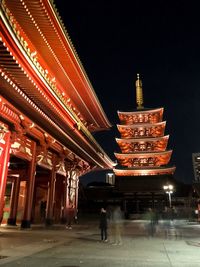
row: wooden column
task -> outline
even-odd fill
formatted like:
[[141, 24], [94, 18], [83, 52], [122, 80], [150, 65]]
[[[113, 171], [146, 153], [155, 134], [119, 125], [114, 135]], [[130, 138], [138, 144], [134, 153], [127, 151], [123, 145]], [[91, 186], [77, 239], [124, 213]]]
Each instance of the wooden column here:
[[152, 209], [156, 208], [155, 207], [155, 193], [153, 192], [151, 193], [152, 197]]
[[67, 181], [66, 184], [66, 215], [68, 210], [70, 203], [69, 193], [70, 191], [70, 182], [71, 176], [70, 175], [70, 171], [68, 171], [68, 176], [66, 180]]
[[128, 219], [127, 210], [127, 201], [125, 198], [123, 201], [123, 209], [125, 216], [126, 219]]
[[53, 161], [53, 167], [51, 171], [50, 181], [48, 183], [48, 190], [47, 203], [46, 216], [46, 220], [45, 222], [47, 226], [53, 224], [53, 216], [55, 197], [55, 189], [56, 177], [56, 173], [55, 164], [56, 166], [55, 160], [55, 156], [54, 154]]
[[77, 174], [76, 186], [76, 190], [75, 203], [75, 216], [77, 220], [78, 208], [78, 201], [79, 187], [79, 178]]
[[18, 205], [18, 201], [20, 185], [20, 176], [18, 176], [20, 175], [16, 176], [13, 183], [13, 187], [11, 197], [10, 212], [9, 217], [7, 223], [9, 225], [14, 225], [14, 226], [16, 225], [17, 211]]
[[4, 132], [0, 133], [3, 135], [0, 138], [0, 147], [1, 151], [0, 160], [0, 224], [3, 218], [4, 201], [4, 198], [6, 186], [8, 169], [8, 164], [10, 157], [10, 132], [8, 131], [9, 132]]
[[63, 188], [64, 186], [63, 195], [63, 205], [62, 216], [61, 221], [62, 223], [66, 223], [67, 221], [67, 212], [66, 214], [67, 206], [67, 195], [68, 179], [68, 175], [67, 173], [63, 181]]
[[72, 168], [69, 172], [68, 184], [67, 185], [67, 203], [66, 208], [67, 222], [68, 226], [71, 226], [71, 224], [74, 220], [74, 219], [77, 214], [77, 209], [76, 205], [78, 202], [76, 198], [76, 197], [78, 198], [77, 186], [77, 182], [78, 172], [76, 168]]
[[139, 213], [139, 203], [138, 194], [136, 193], [134, 193], [135, 207], [136, 214], [137, 213]]
[[21, 228], [30, 228], [31, 224], [31, 215], [32, 211], [33, 197], [35, 181], [36, 162], [36, 144], [34, 141], [32, 151], [32, 159], [30, 163], [29, 164], [28, 171], [28, 175], [27, 188], [25, 198], [25, 205], [23, 219], [21, 223]]
[[136, 212], [139, 213], [140, 211], [140, 204], [139, 206], [140, 202], [138, 198], [136, 201]]

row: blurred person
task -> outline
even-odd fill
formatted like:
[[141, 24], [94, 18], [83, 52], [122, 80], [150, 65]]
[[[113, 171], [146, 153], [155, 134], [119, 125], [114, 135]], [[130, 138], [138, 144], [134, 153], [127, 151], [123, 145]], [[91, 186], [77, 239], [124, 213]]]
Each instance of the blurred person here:
[[42, 199], [40, 203], [40, 213], [41, 221], [44, 222], [46, 217], [46, 209], [47, 201]]
[[107, 220], [107, 214], [106, 209], [102, 208], [101, 207], [100, 218], [99, 222], [99, 226], [101, 233], [101, 241], [107, 242], [108, 241], [107, 236], [107, 229], [108, 225]]
[[178, 216], [178, 214], [177, 210], [175, 206], [173, 206], [172, 209], [171, 213], [172, 211], [172, 220], [176, 220]]
[[122, 237], [121, 237], [123, 225], [123, 217], [122, 212], [120, 208], [120, 206], [118, 206], [114, 209], [113, 214], [113, 223], [114, 239], [114, 244], [112, 245], [121, 245], [122, 243]]
[[113, 243], [114, 241], [114, 234], [113, 219], [113, 213], [114, 207], [110, 205], [109, 205], [107, 209], [107, 213], [108, 229], [108, 238], [110, 243]]
[[67, 213], [67, 222], [66, 229], [70, 229], [71, 231], [72, 227], [72, 224], [74, 220], [75, 214], [75, 210], [74, 205], [72, 205], [68, 208]]
[[166, 207], [165, 206], [163, 213], [162, 212], [163, 225], [165, 238], [168, 238], [169, 236], [170, 229], [172, 224], [172, 212], [170, 208]]
[[149, 208], [146, 214], [145, 213], [145, 218], [147, 221], [146, 227], [147, 233], [149, 237], [153, 237], [155, 235], [156, 231], [156, 226], [158, 222], [158, 217], [157, 219], [156, 213], [153, 209], [152, 211], [152, 208]]

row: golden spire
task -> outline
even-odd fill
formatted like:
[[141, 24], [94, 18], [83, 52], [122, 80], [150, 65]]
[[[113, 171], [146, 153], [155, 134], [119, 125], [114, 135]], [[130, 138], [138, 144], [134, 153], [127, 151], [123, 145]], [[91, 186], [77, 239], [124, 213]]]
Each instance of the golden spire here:
[[139, 74], [137, 74], [136, 87], [136, 97], [137, 109], [143, 109], [143, 93], [142, 86], [142, 82], [139, 77]]

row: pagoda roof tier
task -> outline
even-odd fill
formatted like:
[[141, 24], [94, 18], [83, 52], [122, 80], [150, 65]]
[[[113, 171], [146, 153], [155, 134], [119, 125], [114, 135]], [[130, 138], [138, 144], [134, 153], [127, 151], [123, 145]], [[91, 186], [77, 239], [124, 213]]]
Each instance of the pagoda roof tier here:
[[159, 152], [155, 152], [135, 153], [127, 153], [129, 154], [114, 153], [120, 165], [130, 168], [135, 167], [140, 167], [142, 168], [144, 166], [158, 166], [167, 165], [171, 157], [172, 151], [173, 150], [169, 150], [169, 151]]
[[113, 170], [116, 176], [145, 176], [162, 175], [171, 175], [175, 173], [176, 167], [158, 167], [160, 168], [152, 167], [153, 168], [148, 167], [150, 168], [145, 168], [141, 169], [137, 168], [126, 169], [122, 169], [114, 168]]
[[165, 151], [166, 149], [169, 137], [169, 135], [166, 135], [166, 136], [155, 138], [150, 138], [124, 139], [116, 138], [116, 142], [117, 142], [122, 152], [123, 153], [142, 152], [146, 151], [150, 152], [157, 151]]
[[145, 109], [133, 111], [126, 112], [120, 111], [118, 111], [118, 115], [121, 123], [123, 124], [127, 124], [144, 123], [154, 123], [161, 122], [163, 117], [163, 113], [164, 109], [162, 108], [158, 108], [156, 109]]
[[122, 138], [143, 138], [148, 137], [146, 138], [153, 137], [160, 137], [164, 136], [165, 127], [166, 125], [166, 121], [162, 121], [164, 122], [153, 123], [155, 124], [147, 123], [142, 124], [126, 125], [118, 124], [117, 127], [120, 133]]

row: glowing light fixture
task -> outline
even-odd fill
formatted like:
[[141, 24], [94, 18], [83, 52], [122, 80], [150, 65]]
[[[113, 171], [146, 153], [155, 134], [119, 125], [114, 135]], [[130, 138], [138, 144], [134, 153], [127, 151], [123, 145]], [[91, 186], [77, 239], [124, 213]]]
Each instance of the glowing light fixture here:
[[172, 203], [171, 198], [171, 194], [173, 193], [174, 187], [173, 185], [169, 184], [165, 185], [164, 184], [163, 188], [166, 194], [168, 194], [169, 200], [169, 206], [171, 209], [171, 201]]

